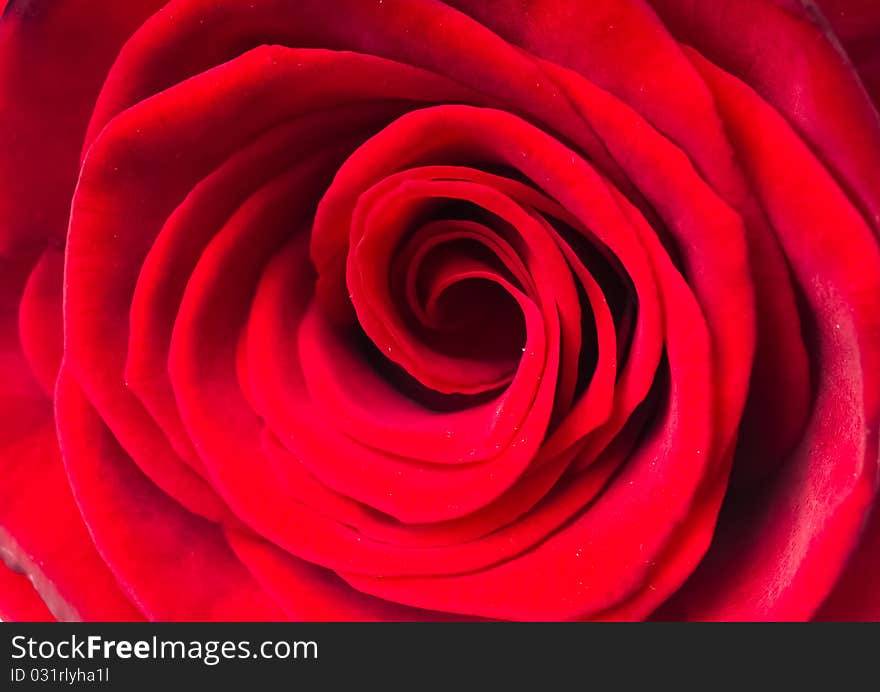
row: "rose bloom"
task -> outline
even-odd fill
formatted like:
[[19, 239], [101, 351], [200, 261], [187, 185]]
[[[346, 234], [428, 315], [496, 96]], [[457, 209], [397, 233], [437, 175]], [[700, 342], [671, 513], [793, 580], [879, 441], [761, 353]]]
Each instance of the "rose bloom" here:
[[880, 619], [880, 503], [877, 499], [880, 397], [880, 7], [876, 0], [361, 0], [6, 0], [0, 27], [0, 615], [6, 620], [636, 620]]

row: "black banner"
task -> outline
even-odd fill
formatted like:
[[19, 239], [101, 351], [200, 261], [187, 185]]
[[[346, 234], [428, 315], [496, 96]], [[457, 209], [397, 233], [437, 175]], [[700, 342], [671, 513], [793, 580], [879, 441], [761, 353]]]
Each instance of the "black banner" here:
[[542, 689], [611, 689], [678, 684], [689, 680], [710, 686], [740, 680], [743, 685], [768, 684], [774, 675], [788, 689], [800, 679], [812, 687], [824, 680], [838, 689], [847, 679], [877, 687], [874, 661], [878, 650], [877, 625], [639, 624], [515, 624], [493, 623], [382, 624], [327, 623], [311, 624], [4, 624], [0, 626], [6, 642], [7, 666], [0, 689], [21, 690], [71, 688], [105, 690], [207, 689], [214, 684], [226, 689], [297, 689], [397, 688], [418, 690], [446, 685], [450, 690], [471, 689], [481, 680], [496, 686], [534, 681]]

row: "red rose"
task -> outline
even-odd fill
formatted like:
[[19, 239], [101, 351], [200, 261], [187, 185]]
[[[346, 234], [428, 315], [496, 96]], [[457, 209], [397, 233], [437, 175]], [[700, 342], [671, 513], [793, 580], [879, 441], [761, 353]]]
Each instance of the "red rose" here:
[[0, 23], [0, 298], [2, 310], [0, 461], [0, 616], [6, 619], [641, 619], [880, 619], [880, 511], [877, 506], [880, 381], [880, 5], [868, 0], [728, 0], [700, 3], [683, 0], [299, 0], [140, 0], [125, 2], [9, 0]]

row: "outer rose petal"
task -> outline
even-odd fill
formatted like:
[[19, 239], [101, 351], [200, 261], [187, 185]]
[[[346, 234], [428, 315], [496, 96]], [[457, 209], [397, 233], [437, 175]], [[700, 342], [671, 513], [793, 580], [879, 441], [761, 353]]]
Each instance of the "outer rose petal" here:
[[5, 621], [31, 622], [40, 621], [54, 621], [55, 619], [40, 596], [26, 576], [18, 573], [3, 565], [0, 565], [0, 620]]
[[[4, 384], [0, 394], [0, 479], [0, 554], [15, 568], [26, 572], [53, 614], [60, 619], [123, 620], [141, 619], [139, 614], [121, 593], [113, 578], [96, 552], [74, 501], [58, 452], [51, 402], [33, 377], [22, 353], [18, 334], [19, 312], [18, 298], [24, 291], [34, 260], [0, 260], [0, 381]], [[47, 334], [47, 341], [60, 341], [60, 334]], [[47, 325], [57, 321], [58, 315], [47, 314]], [[61, 305], [57, 297], [46, 304]]]
[[162, 621], [189, 620], [279, 620], [285, 617], [273, 600], [254, 580], [230, 549], [219, 526], [188, 512], [144, 477], [119, 446], [83, 395], [79, 387], [62, 367], [56, 392], [56, 413], [59, 423], [59, 437], [72, 486], [99, 551], [117, 575], [122, 586], [149, 618]]
[[880, 503], [875, 502], [875, 506], [867, 525], [859, 547], [850, 559], [846, 569], [817, 615], [818, 620], [859, 620], [880, 621], [880, 553]]
[[840, 40], [850, 59], [858, 70], [861, 78], [876, 104], [880, 109], [880, 4], [875, 0], [816, 0], [836, 35]]
[[813, 320], [813, 356], [818, 376], [811, 419], [801, 442], [778, 476], [752, 496], [729, 498], [712, 548], [690, 582], [674, 600], [685, 612], [668, 611], [667, 615], [701, 619], [802, 619], [811, 617], [834, 584], [856, 544], [866, 515], [876, 497], [880, 394], [880, 252], [871, 230], [840, 188], [786, 121], [747, 86], [691, 51], [691, 58], [710, 84], [745, 167], [779, 235]]
[[85, 130], [100, 87], [121, 45], [149, 15], [164, 4], [164, 0], [127, 0], [113, 4], [110, 12], [107, 4], [88, 0], [8, 0], [0, 20], [0, 184], [0, 253], [15, 248], [41, 248], [48, 239], [62, 244]]
[[799, 0], [720, 0], [711, 3], [686, 0], [651, 0], [652, 5], [679, 40], [691, 45], [721, 68], [742, 79], [785, 116], [800, 135], [806, 139], [854, 200], [876, 232], [880, 233], [880, 119], [847, 57], [824, 32], [807, 3]]

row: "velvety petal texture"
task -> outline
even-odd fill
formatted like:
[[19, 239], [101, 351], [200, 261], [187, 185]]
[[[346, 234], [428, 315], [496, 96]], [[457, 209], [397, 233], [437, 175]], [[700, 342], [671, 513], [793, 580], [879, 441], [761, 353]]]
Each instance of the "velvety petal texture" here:
[[877, 112], [880, 11], [861, 0], [725, 0], [712, 4], [677, 0], [300, 0], [144, 0], [109, 6], [76, 0], [10, 0], [0, 20], [0, 449], [0, 613], [3, 619], [160, 620], [735, 620], [878, 619], [880, 396], [880, 118]]

